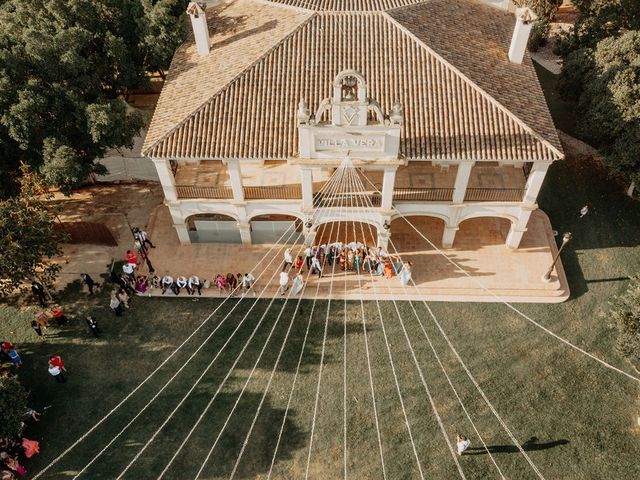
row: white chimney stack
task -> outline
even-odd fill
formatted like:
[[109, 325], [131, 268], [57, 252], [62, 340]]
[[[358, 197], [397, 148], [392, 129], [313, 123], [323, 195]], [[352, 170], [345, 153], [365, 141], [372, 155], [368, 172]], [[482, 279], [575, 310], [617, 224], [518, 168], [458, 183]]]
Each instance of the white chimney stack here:
[[200, 55], [204, 56], [208, 55], [210, 48], [210, 41], [205, 9], [206, 9], [206, 2], [194, 2], [189, 3], [187, 10], [191, 20], [197, 50]]
[[510, 62], [517, 64], [521, 64], [523, 60], [532, 26], [537, 17], [529, 8], [525, 7], [516, 9], [515, 14], [516, 18], [516, 22], [508, 54]]

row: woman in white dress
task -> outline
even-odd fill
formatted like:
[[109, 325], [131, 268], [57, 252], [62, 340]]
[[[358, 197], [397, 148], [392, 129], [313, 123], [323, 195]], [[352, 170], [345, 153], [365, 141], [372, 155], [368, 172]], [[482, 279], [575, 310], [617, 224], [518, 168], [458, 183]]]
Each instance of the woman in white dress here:
[[304, 286], [303, 276], [299, 273], [294, 277], [294, 279], [292, 283], [292, 295], [298, 295], [302, 290]]
[[411, 280], [412, 270], [412, 263], [409, 261], [405, 262], [404, 262], [403, 266], [399, 274], [399, 277], [401, 284], [405, 286], [408, 285]]

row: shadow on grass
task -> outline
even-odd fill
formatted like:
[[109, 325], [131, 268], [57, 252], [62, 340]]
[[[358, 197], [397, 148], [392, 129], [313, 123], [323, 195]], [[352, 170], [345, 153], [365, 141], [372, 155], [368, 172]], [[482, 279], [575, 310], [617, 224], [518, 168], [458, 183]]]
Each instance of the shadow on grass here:
[[[520, 453], [520, 449], [514, 445], [495, 445], [491, 446], [487, 446], [487, 448], [481, 447], [470, 448], [465, 451], [464, 455], [481, 455], [489, 453], [493, 454], [504, 453]], [[541, 443], [539, 443], [537, 437], [532, 437], [520, 446], [524, 452], [545, 450], [565, 445], [571, 442], [567, 441], [569, 440], [563, 439]]]

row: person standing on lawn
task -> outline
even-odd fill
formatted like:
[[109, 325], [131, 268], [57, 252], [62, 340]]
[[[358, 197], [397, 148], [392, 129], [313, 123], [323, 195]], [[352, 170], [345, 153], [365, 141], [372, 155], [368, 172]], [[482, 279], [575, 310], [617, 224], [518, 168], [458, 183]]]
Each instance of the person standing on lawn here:
[[94, 293], [94, 287], [99, 287], [99, 283], [96, 283], [89, 274], [85, 273], [81, 273], [81, 277], [84, 284], [87, 285], [89, 292], [89, 296], [93, 295]]
[[456, 438], [457, 450], [459, 456], [461, 456], [464, 452], [464, 451], [468, 449], [471, 443], [471, 442], [465, 435], [459, 434], [458, 434]]
[[46, 302], [44, 286], [39, 282], [35, 281], [33, 281], [31, 285], [31, 289], [33, 294], [38, 298], [40, 303], [42, 307], [46, 307]]
[[120, 301], [117, 296], [117, 292], [112, 290], [111, 294], [110, 303], [110, 307], [114, 312], [116, 316], [122, 316], [123, 308]]
[[100, 331], [98, 327], [97, 320], [92, 316], [86, 316], [85, 319], [87, 326], [93, 335], [97, 338], [99, 338], [101, 332]]
[[40, 340], [44, 340], [44, 334], [41, 326], [36, 320], [32, 320], [31, 322], [31, 326], [32, 328], [35, 332]]
[[66, 376], [65, 378], [66, 368], [60, 356], [56, 354], [49, 356], [48, 368], [49, 372], [55, 379], [59, 383], [66, 382]]

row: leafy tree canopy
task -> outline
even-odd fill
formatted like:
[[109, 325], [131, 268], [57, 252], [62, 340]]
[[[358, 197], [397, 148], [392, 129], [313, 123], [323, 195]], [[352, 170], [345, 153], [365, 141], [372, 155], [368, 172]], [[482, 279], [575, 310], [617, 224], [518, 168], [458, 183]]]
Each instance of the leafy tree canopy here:
[[167, 69], [174, 50], [184, 38], [184, 11], [187, 0], [28, 0], [7, 0], [0, 3], [0, 174], [14, 182], [4, 182], [0, 188], [0, 197], [16, 193], [19, 162], [24, 161], [33, 169], [40, 169], [47, 181], [67, 191], [85, 180], [90, 173], [104, 173], [95, 161], [112, 148], [132, 146], [134, 137], [144, 125], [142, 115], [128, 108], [122, 97], [129, 91], [147, 85], [147, 71]]
[[640, 30], [629, 30], [620, 35], [607, 37], [599, 42], [595, 48], [585, 47], [574, 50], [566, 55], [559, 84], [559, 88], [562, 95], [577, 101], [577, 113], [580, 119], [579, 132], [585, 139], [599, 149], [612, 169], [632, 181], [640, 182]]
[[13, 437], [19, 434], [21, 426], [22, 417], [27, 410], [27, 393], [16, 377], [5, 377], [0, 379], [0, 438], [9, 437]]
[[578, 13], [567, 47], [569, 52], [581, 48], [595, 48], [600, 41], [608, 37], [616, 37], [629, 30], [640, 30], [640, 2], [636, 0], [571, 0], [577, 9]]
[[627, 291], [623, 295], [616, 297], [612, 303], [610, 314], [610, 325], [618, 330], [618, 336], [617, 345], [619, 350], [626, 356], [636, 364], [640, 364], [640, 276], [635, 276], [632, 280]]
[[22, 164], [19, 179], [20, 189], [19, 194], [0, 202], [0, 294], [10, 294], [24, 282], [36, 280], [50, 286], [60, 268], [57, 264], [50, 264], [46, 261], [60, 253], [59, 244], [65, 235], [55, 227], [55, 212], [51, 211], [46, 201], [52, 197], [41, 178], [36, 174], [30, 173], [26, 165]]

